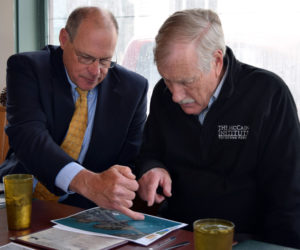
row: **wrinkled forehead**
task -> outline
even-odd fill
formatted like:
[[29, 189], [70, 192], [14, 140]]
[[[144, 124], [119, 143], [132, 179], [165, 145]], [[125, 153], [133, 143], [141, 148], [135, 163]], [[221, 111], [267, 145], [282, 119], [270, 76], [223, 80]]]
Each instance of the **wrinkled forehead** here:
[[85, 35], [96, 30], [96, 31], [100, 30], [108, 34], [110, 33], [113, 35], [117, 36], [117, 32], [116, 28], [112, 22], [112, 21], [106, 18], [104, 18], [90, 17], [83, 20], [82, 21], [78, 27], [76, 36], [74, 38], [75, 40], [77, 35], [78, 36], [80, 36]]
[[193, 63], [197, 61], [198, 59], [196, 47], [191, 41], [190, 43], [170, 43], [164, 47], [162, 51], [160, 51], [161, 55], [156, 62], [158, 67], [163, 65], [166, 64], [180, 64]]
[[194, 44], [187, 44], [177, 43], [179, 44], [174, 44], [170, 46], [168, 52], [162, 60], [157, 61], [157, 67], [159, 71], [163, 78], [173, 80], [187, 79], [187, 78], [191, 79], [195, 77], [195, 74], [199, 74], [198, 60], [198, 56]]
[[73, 44], [75, 45], [77, 49], [84, 50], [88, 53], [96, 53], [97, 55], [97, 50], [103, 50], [114, 51], [116, 45], [117, 39], [117, 33], [116, 29], [112, 26], [102, 25], [100, 24], [92, 18], [89, 18], [82, 22], [79, 27], [76, 35], [73, 40]]

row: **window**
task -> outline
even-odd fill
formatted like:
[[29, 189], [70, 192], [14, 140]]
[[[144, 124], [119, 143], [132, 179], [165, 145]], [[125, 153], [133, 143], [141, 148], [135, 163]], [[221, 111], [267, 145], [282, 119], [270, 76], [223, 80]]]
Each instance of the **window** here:
[[300, 0], [246, 0], [242, 1], [236, 0], [113, 0], [49, 0], [49, 43], [54, 44], [59, 44], [58, 39], [59, 31], [65, 24], [67, 16], [74, 8], [84, 5], [94, 5], [109, 9], [116, 17], [120, 27], [120, 33], [117, 48], [118, 63], [143, 75], [148, 79], [150, 84], [149, 97], [155, 84], [160, 77], [153, 62], [153, 40], [159, 28], [166, 18], [176, 10], [191, 8], [210, 8], [218, 13], [222, 22], [226, 40], [226, 44], [232, 48], [237, 58], [243, 62], [270, 70], [282, 77], [288, 85], [295, 99], [299, 111], [300, 109], [300, 34], [297, 27], [300, 22]]

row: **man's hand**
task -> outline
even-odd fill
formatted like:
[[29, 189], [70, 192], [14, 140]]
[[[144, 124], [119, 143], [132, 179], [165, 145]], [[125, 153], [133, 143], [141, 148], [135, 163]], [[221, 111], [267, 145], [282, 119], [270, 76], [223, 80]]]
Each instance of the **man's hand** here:
[[[140, 186], [138, 192], [140, 197], [148, 203], [148, 206], [151, 206], [155, 203], [153, 202], [160, 203], [166, 198], [164, 197], [169, 197], [172, 195], [171, 192], [171, 184], [172, 182], [169, 174], [165, 169], [161, 168], [153, 168], [145, 173], [138, 181]], [[157, 189], [158, 187], [162, 187], [163, 191], [163, 195], [159, 194], [157, 194]]]
[[136, 220], [140, 220], [144, 219], [144, 215], [140, 213], [132, 211], [130, 208], [133, 204], [132, 200], [135, 198], [135, 193], [138, 189], [139, 186], [137, 181], [134, 179], [136, 178], [129, 167], [122, 166], [118, 165], [115, 165], [107, 170], [100, 173], [95, 173], [85, 169], [79, 172], [70, 183], [70, 190], [74, 191], [82, 195], [90, 200], [94, 202], [99, 206], [108, 209], [116, 210]]

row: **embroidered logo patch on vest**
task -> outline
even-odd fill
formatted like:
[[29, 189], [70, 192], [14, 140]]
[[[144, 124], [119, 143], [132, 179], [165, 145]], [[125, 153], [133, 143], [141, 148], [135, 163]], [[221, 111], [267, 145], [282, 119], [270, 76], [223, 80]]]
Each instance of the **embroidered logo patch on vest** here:
[[249, 126], [243, 125], [218, 125], [218, 138], [221, 140], [246, 140], [249, 132]]

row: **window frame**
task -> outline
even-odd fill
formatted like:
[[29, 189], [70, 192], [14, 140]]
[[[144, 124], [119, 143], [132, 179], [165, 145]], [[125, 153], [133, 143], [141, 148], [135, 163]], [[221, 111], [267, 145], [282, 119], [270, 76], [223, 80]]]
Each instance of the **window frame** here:
[[48, 42], [48, 0], [25, 0], [27, 1], [19, 0], [15, 0], [15, 49], [17, 53], [27, 51], [33, 51], [38, 50], [44, 47]]

